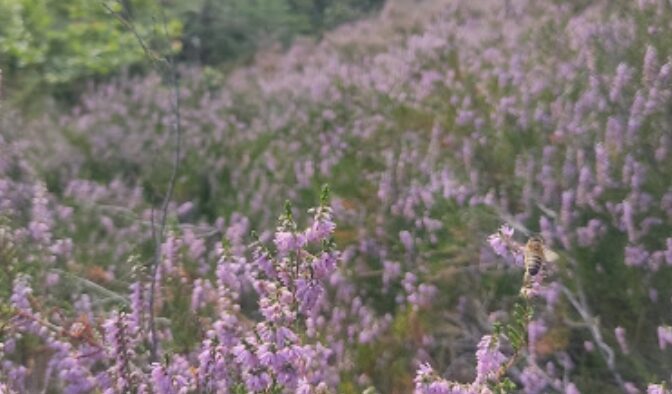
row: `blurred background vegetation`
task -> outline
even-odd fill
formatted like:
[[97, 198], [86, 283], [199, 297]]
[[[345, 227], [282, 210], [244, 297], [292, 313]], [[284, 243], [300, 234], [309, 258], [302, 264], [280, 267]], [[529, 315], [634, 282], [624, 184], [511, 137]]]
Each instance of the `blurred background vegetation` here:
[[182, 1], [128, 0], [112, 1], [69, 0], [0, 0], [0, 65], [5, 77], [5, 97], [23, 106], [29, 103], [39, 110], [44, 101], [35, 98], [55, 99], [56, 103], [73, 104], [88, 81], [102, 81], [121, 73], [139, 74], [147, 71], [148, 63], [143, 61], [143, 53], [132, 33], [108, 11], [112, 10], [133, 21], [139, 34], [147, 41], [164, 36], [163, 25], [164, 16], [171, 49], [180, 62], [217, 67], [247, 62], [258, 49], [280, 44], [286, 47], [297, 35], [319, 37], [326, 30], [376, 11], [382, 6], [385, 0], [204, 0]]
[[[304, 52], [283, 62], [302, 66], [285, 82], [282, 66], [274, 77], [276, 93], [266, 93], [254, 83], [237, 90], [221, 81], [228, 71], [251, 62], [260, 49], [282, 49], [301, 36], [317, 40], [342, 23], [366, 17], [380, 10], [385, 0], [220, 0], [168, 1], [161, 8], [156, 0], [91, 1], [87, 0], [0, 0], [0, 60], [7, 103], [33, 114], [67, 108], [83, 97], [87, 105], [26, 127], [18, 122], [17, 133], [33, 136], [31, 156], [49, 192], [77, 207], [78, 232], [72, 235], [85, 275], [93, 280], [102, 270], [93, 265], [123, 260], [100, 245], [120, 244], [102, 224], [98, 212], [64, 193], [70, 181], [92, 181], [92, 185], [117, 186], [123, 199], [118, 205], [128, 204], [129, 195], [118, 178], [144, 192], [134, 209], [139, 211], [162, 195], [169, 176], [171, 151], [165, 141], [168, 92], [157, 77], [135, 78], [149, 73], [150, 65], [133, 35], [107, 8], [133, 21], [139, 35], [154, 48], [168, 48], [181, 65], [197, 65], [183, 74], [185, 122], [189, 122], [181, 177], [176, 186], [175, 201], [195, 203], [188, 221], [203, 216], [209, 221], [240, 214], [252, 217], [252, 229], [264, 223], [252, 207], [256, 194], [274, 216], [286, 197], [305, 209], [317, 201], [318, 185], [328, 181], [354, 219], [338, 228], [337, 241], [340, 246], [356, 245], [362, 233], [377, 234], [381, 218], [386, 218], [381, 241], [395, 258], [412, 266], [426, 258], [430, 280], [440, 288], [438, 306], [458, 305], [466, 294], [485, 300], [489, 310], [505, 309], [520, 287], [520, 271], [504, 269], [481, 275], [466, 268], [477, 260], [484, 241], [503, 219], [480, 206], [466, 207], [441, 197], [422, 213], [443, 223], [435, 244], [428, 243], [428, 233], [416, 229], [417, 246], [412, 256], [399, 245], [399, 231], [418, 226], [381, 204], [376, 194], [379, 179], [389, 176], [400, 200], [432, 180], [407, 152], [430, 152], [431, 135], [443, 136], [440, 159], [450, 164], [464, 185], [473, 181], [458, 151], [475, 151], [476, 183], [483, 193], [495, 190], [510, 198], [513, 209], [522, 209], [524, 188], [554, 177], [561, 181], [563, 190], [572, 191], [577, 181], [560, 177], [566, 163], [592, 159], [595, 145], [612, 116], [627, 119], [629, 106], [616, 103], [600, 111], [584, 111], [589, 131], [582, 139], [553, 140], [551, 123], [543, 117], [522, 127], [516, 117], [549, 112], [559, 104], [569, 107], [592, 98], [592, 75], [581, 59], [570, 76], [557, 76], [589, 47], [604, 81], [611, 81], [621, 61], [632, 66], [633, 80], [639, 80], [647, 44], [654, 42], [662, 62], [668, 61], [672, 42], [664, 33], [651, 39], [653, 12], [633, 12], [634, 2], [610, 2], [603, 19], [581, 13], [588, 1], [561, 2], [573, 10], [548, 23], [549, 13], [533, 15], [541, 26], [515, 21], [531, 32], [516, 50], [498, 35], [494, 43], [464, 45], [466, 39], [434, 49], [431, 34], [409, 40], [419, 54], [406, 76], [404, 51], [391, 45], [396, 30], [413, 31], [408, 13], [400, 12], [405, 23], [378, 27], [377, 35], [346, 26], [341, 42], [356, 36], [356, 44], [343, 45], [333, 56], [358, 71], [372, 69], [395, 81], [398, 73], [401, 87], [386, 96], [372, 88], [344, 85], [333, 75], [325, 76], [336, 93], [315, 100], [307, 86], [319, 86], [325, 69], [321, 59], [304, 61]], [[613, 327], [622, 326], [631, 334], [632, 355], [618, 360], [625, 378], [642, 384], [670, 371], [670, 356], [657, 351], [655, 328], [668, 320], [669, 306], [649, 299], [670, 300], [671, 270], [643, 271], [623, 264], [628, 240], [610, 213], [576, 208], [573, 229], [597, 218], [610, 226], [594, 246], [575, 246], [571, 253], [582, 263], [574, 273], [587, 285], [586, 295], [605, 330], [607, 340], [617, 347]], [[393, 316], [391, 332], [378, 341], [356, 347], [356, 364], [385, 392], [409, 392], [412, 379], [414, 350], [421, 346], [424, 335], [444, 328], [435, 322], [453, 319], [452, 309], [437, 307], [429, 311], [402, 310], [394, 298], [379, 295], [384, 280], [363, 275], [356, 284], [380, 314]], [[551, 325], [545, 344], [549, 355], [559, 348], [570, 355], [579, 370], [576, 381], [585, 392], [603, 392], [608, 375], [598, 353], [584, 351], [588, 333], [562, 323], [571, 310], [567, 304], [546, 312]], [[656, 164], [651, 153], [669, 128], [669, 103], [663, 100], [660, 112], [646, 122], [634, 157], [651, 168], [645, 191], [662, 200], [669, 187], [670, 159]], [[473, 369], [472, 358], [461, 364], [446, 354], [472, 354], [481, 330], [479, 315], [464, 323], [475, 338], [464, 340], [453, 327], [438, 333], [435, 369], [468, 378]], [[318, 146], [340, 146], [326, 180], [318, 170], [299, 188], [296, 163], [319, 163]], [[547, 163], [556, 172], [514, 176], [517, 167], [546, 155], [545, 145], [557, 149]], [[502, 112], [502, 125], [486, 124], [477, 140], [470, 124], [458, 124], [460, 112], [485, 117]], [[527, 85], [499, 84], [492, 76], [484, 48], [504, 52], [494, 63], [505, 76], [518, 75]], [[628, 45], [603, 38], [620, 31], [613, 14], [633, 15], [635, 30], [627, 30]], [[522, 116], [507, 108], [510, 98], [532, 89], [536, 71], [549, 83], [531, 97], [518, 98]], [[647, 240], [652, 251], [671, 233], [669, 223], [656, 227]], [[625, 183], [604, 192], [605, 202], [621, 203], [629, 189]], [[383, 270], [381, 257], [362, 251], [360, 266]], [[619, 180], [627, 152], [611, 155], [612, 175]], [[194, 341], [193, 328], [187, 322], [175, 328], [176, 338]], [[464, 32], [470, 39], [493, 21], [479, 15], [471, 31]], [[132, 250], [119, 252], [152, 254], [151, 244], [133, 239]], [[344, 377], [341, 392], [356, 392], [358, 375]], [[527, 222], [536, 226], [544, 212], [530, 204]], [[165, 314], [189, 319], [184, 302]], [[633, 83], [625, 88], [628, 97], [649, 89]], [[380, 66], [360, 55], [381, 52]], [[131, 219], [110, 214], [123, 229]], [[652, 218], [663, 218], [662, 204], [650, 212]], [[264, 63], [248, 73], [250, 79], [260, 76]], [[92, 92], [87, 88], [96, 82], [110, 89]], [[291, 152], [285, 142], [291, 140], [300, 146]], [[112, 283], [110, 287], [125, 292], [124, 283]], [[449, 88], [432, 78], [446, 79], [451, 77]], [[366, 138], [351, 132], [369, 128]], [[209, 96], [214, 86], [225, 91]], [[168, 35], [162, 31], [164, 10]], [[401, 292], [398, 282], [389, 294]], [[101, 84], [119, 78], [118, 84]]]

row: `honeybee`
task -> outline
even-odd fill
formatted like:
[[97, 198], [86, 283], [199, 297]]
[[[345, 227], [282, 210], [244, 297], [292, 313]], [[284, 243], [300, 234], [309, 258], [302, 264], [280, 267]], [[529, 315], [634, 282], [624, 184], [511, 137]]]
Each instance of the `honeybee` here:
[[545, 247], [543, 238], [539, 236], [531, 236], [522, 248], [525, 270], [521, 292], [524, 297], [529, 298], [533, 296], [537, 293], [535, 289], [543, 279], [541, 273], [548, 262], [552, 262], [558, 259], [559, 255], [551, 250]]
[[540, 272], [546, 261], [545, 248], [543, 239], [539, 236], [534, 235], [529, 238], [524, 248], [524, 265], [527, 275], [531, 276], [535, 276]]

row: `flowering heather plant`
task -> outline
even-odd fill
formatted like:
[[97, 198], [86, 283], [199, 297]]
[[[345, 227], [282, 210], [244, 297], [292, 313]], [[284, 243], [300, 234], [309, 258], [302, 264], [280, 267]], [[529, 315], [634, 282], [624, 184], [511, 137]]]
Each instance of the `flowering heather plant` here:
[[[74, 110], [27, 120], [3, 107], [0, 141], [0, 382], [13, 392], [122, 392], [331, 392], [335, 393], [484, 392], [564, 393], [668, 392], [671, 378], [672, 216], [671, 58], [672, 7], [666, 1], [598, 1], [588, 2], [461, 0], [414, 5], [413, 27], [392, 1], [380, 16], [332, 33], [322, 43], [298, 43], [287, 52], [236, 70], [224, 77], [196, 68], [181, 68], [182, 160], [159, 249], [154, 293], [149, 278], [156, 252], [152, 228], [170, 177], [172, 104], [164, 80], [153, 74], [90, 87]], [[534, 232], [560, 257], [525, 287], [521, 246]], [[326, 181], [334, 192], [305, 218], [303, 214], [319, 197], [315, 190]], [[156, 328], [157, 357], [151, 357], [150, 320]], [[277, 212], [286, 198], [292, 202], [276, 222]]]
[[[299, 230], [288, 205], [275, 234], [276, 250], [267, 249], [259, 240], [252, 245], [249, 253], [234, 257], [228, 247], [217, 244], [214, 254], [217, 258], [193, 285], [192, 298], [200, 299], [189, 315], [200, 323], [199, 331], [191, 333], [191, 351], [176, 350], [176, 338], [168, 331], [162, 331], [161, 351], [167, 360], [148, 365], [148, 341], [145, 282], [133, 282], [126, 311], [113, 311], [101, 316], [94, 316], [93, 321], [79, 320], [70, 325], [35, 308], [34, 291], [25, 275], [16, 278], [8, 309], [9, 325], [5, 329], [3, 376], [8, 376], [11, 389], [22, 391], [30, 378], [23, 367], [12, 360], [22, 355], [15, 343], [25, 341], [36, 342], [55, 350], [45, 357], [48, 364], [44, 387], [60, 387], [64, 392], [83, 393], [99, 390], [106, 393], [145, 392], [167, 393], [190, 392], [327, 392], [337, 381], [334, 359], [338, 350], [320, 339], [324, 310], [329, 304], [328, 288], [330, 279], [337, 270], [340, 257], [333, 244], [332, 235], [335, 227], [329, 205], [329, 191], [325, 186], [319, 207], [312, 210], [313, 222], [304, 230]], [[184, 275], [189, 261], [173, 260], [169, 271], [165, 262], [161, 266], [161, 285], [157, 297], [164, 304], [178, 302], [170, 285], [171, 276], [178, 276], [180, 281], [191, 281]], [[241, 305], [242, 296], [257, 298], [259, 309]], [[295, 241], [279, 243], [288, 232]]]

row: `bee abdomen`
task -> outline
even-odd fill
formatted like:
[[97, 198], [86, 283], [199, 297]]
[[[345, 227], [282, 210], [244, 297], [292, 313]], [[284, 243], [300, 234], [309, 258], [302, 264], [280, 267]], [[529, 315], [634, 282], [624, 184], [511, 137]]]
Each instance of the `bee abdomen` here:
[[538, 256], [529, 256], [528, 259], [526, 266], [527, 266], [527, 270], [529, 275], [534, 276], [538, 274], [541, 268], [542, 262], [542, 258]]

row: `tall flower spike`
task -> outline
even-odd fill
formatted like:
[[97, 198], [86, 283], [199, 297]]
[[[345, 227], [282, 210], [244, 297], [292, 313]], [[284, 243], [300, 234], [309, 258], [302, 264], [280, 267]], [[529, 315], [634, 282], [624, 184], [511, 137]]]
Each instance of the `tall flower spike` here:
[[132, 383], [130, 359], [132, 351], [129, 346], [128, 329], [126, 321], [126, 315], [123, 311], [112, 315], [104, 324], [106, 345], [110, 347], [110, 352], [114, 362], [113, 371], [116, 389], [120, 392], [126, 392], [131, 391]]

